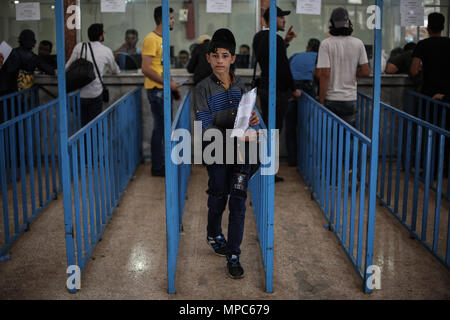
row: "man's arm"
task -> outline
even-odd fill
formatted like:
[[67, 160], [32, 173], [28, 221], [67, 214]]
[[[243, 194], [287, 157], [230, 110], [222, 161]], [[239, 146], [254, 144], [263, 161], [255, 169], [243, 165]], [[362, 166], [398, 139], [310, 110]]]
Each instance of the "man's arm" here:
[[330, 78], [330, 74], [331, 68], [319, 68], [318, 70], [319, 73], [320, 85], [319, 100], [322, 105], [324, 105], [326, 93], [327, 92]]
[[358, 78], [369, 77], [370, 75], [370, 68], [368, 63], [364, 64], [362, 64], [357, 70], [356, 77]]
[[153, 81], [163, 85], [163, 78], [155, 71], [151, 68], [151, 64], [153, 60], [154, 56], [144, 55], [142, 55], [142, 64], [141, 68], [144, 75]]
[[385, 73], [390, 74], [396, 74], [398, 71], [399, 70], [395, 64], [388, 62], [385, 70]]
[[[151, 56], [142, 54], [142, 63], [141, 68], [144, 75], [153, 81], [163, 85], [164, 83], [163, 77], [161, 76], [155, 71], [151, 68], [151, 64], [154, 57], [155, 56]], [[177, 91], [179, 87], [179, 84], [177, 83], [172, 79], [171, 80], [171, 90], [173, 91]]]
[[421, 66], [422, 62], [420, 58], [414, 57], [412, 61], [412, 63], [410, 71], [411, 76], [414, 77], [418, 75], [421, 69]]
[[120, 69], [117, 63], [116, 63], [114, 55], [112, 51], [108, 47], [108, 65], [110, 69], [113, 74], [117, 74], [120, 73]]

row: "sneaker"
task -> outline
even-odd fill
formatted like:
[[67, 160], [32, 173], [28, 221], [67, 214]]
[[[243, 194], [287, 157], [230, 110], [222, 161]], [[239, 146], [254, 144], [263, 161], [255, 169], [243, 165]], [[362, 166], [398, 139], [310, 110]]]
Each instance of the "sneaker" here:
[[217, 255], [221, 256], [225, 256], [226, 254], [226, 245], [227, 243], [225, 238], [223, 234], [220, 235], [214, 238], [208, 236], [206, 240], [207, 240], [207, 242], [212, 248]]
[[240, 279], [244, 277], [244, 271], [239, 261], [239, 256], [235, 255], [230, 256], [227, 256], [227, 265], [228, 275], [233, 279]]

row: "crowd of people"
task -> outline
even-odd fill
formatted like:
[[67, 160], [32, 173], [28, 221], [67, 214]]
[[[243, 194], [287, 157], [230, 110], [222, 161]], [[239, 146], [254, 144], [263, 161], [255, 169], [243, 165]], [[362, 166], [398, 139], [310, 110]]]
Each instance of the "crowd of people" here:
[[[354, 27], [346, 9], [338, 7], [332, 11], [329, 21], [329, 36], [323, 41], [313, 38], [309, 39], [306, 50], [288, 57], [287, 48], [297, 35], [292, 26], [287, 29], [284, 39], [277, 32], [276, 87], [276, 130], [285, 130], [289, 165], [295, 166], [297, 162], [297, 101], [304, 93], [315, 99], [335, 114], [354, 127], [356, 118], [357, 79], [370, 76], [369, 60], [366, 48], [361, 40], [353, 36]], [[201, 35], [188, 50], [180, 50], [174, 64], [175, 68], [186, 68], [193, 76], [195, 87], [192, 100], [196, 120], [201, 121], [203, 132], [213, 129], [225, 130], [233, 128], [240, 100], [247, 89], [242, 80], [233, 73], [236, 68], [255, 68], [259, 65], [261, 72], [255, 82], [263, 120], [267, 124], [269, 112], [269, 48], [270, 28], [276, 28], [276, 32], [286, 31], [286, 17], [292, 13], [277, 7], [276, 26], [270, 26], [270, 8], [263, 13], [264, 27], [255, 34], [251, 46], [244, 44], [237, 49], [233, 33], [227, 29], [218, 29], [213, 36]], [[66, 70], [78, 59], [83, 56], [96, 66], [95, 79], [80, 89], [82, 120], [84, 126], [102, 111], [105, 93], [102, 77], [106, 66], [114, 73], [124, 70], [141, 69], [145, 77], [144, 83], [153, 118], [153, 130], [151, 140], [152, 165], [151, 172], [154, 177], [165, 177], [163, 149], [164, 126], [162, 28], [162, 7], [157, 7], [154, 11], [155, 29], [144, 37], [141, 51], [137, 46], [139, 39], [137, 30], [131, 29], [126, 31], [123, 45], [114, 51], [102, 44], [105, 38], [102, 24], [92, 24], [88, 30], [89, 42], [87, 48], [83, 42], [76, 45], [66, 65]], [[253, 167], [244, 160], [244, 164], [211, 164], [206, 166], [209, 178], [207, 194], [208, 219], [206, 241], [216, 254], [226, 256], [228, 275], [233, 278], [242, 278], [245, 272], [239, 261], [245, 218], [247, 190]], [[421, 80], [420, 92], [435, 99], [450, 101], [450, 38], [442, 36], [446, 19], [439, 13], [431, 13], [428, 18], [428, 32], [430, 37], [417, 43], [409, 43], [392, 51], [384, 71], [389, 74], [402, 73]], [[51, 54], [53, 44], [49, 41], [41, 41], [37, 55], [32, 52], [36, 42], [34, 32], [25, 29], [19, 36], [19, 47], [13, 50], [7, 61], [0, 54], [0, 96], [20, 89], [17, 79], [21, 71], [32, 74], [36, 69], [53, 76], [56, 68], [56, 56]], [[227, 202], [230, 210], [227, 240], [222, 233], [221, 221]], [[170, 89], [175, 99], [180, 97], [180, 84], [171, 78]], [[253, 111], [249, 123], [250, 127], [257, 126], [260, 120]], [[169, 22], [171, 31], [174, 27], [175, 21], [172, 7], [170, 9]], [[450, 112], [447, 112], [446, 129], [450, 130]], [[275, 181], [280, 183], [284, 179], [276, 175]], [[445, 152], [447, 158], [449, 151], [448, 145]], [[250, 59], [252, 49], [254, 59]]]

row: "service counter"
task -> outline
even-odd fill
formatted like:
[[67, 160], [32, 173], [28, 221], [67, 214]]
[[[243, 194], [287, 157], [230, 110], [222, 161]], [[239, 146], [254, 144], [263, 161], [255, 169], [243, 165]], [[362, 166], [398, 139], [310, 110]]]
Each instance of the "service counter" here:
[[[403, 109], [404, 92], [414, 89], [414, 85], [407, 75], [382, 75], [381, 87], [381, 101], [398, 108]], [[144, 76], [140, 70], [132, 72], [123, 72], [117, 75], [104, 75], [104, 84], [109, 88], [110, 94], [110, 104], [111, 104], [132, 89], [144, 83]], [[143, 151], [146, 158], [150, 158], [150, 144], [151, 134], [153, 126], [149, 103], [146, 95], [146, 91], [142, 90], [143, 122]], [[43, 104], [57, 96], [57, 76], [35, 75], [35, 83], [41, 87], [40, 92], [40, 100]], [[171, 69], [171, 75], [174, 80], [182, 85], [180, 89], [182, 96], [189, 90], [193, 89], [193, 76], [184, 69]], [[358, 80], [358, 90], [372, 97], [372, 78], [364, 78]], [[253, 76], [253, 69], [238, 69], [234, 72], [243, 79], [249, 89]], [[286, 154], [283, 136], [281, 136], [280, 154], [283, 158]], [[179, 101], [174, 101], [173, 110], [177, 109], [179, 105]]]

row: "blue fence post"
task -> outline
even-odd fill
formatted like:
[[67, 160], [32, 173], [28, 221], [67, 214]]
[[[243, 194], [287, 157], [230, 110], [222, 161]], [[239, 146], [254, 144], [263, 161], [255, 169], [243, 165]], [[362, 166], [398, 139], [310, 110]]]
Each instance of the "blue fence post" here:
[[171, 151], [172, 147], [171, 138], [171, 113], [170, 68], [170, 33], [169, 26], [170, 22], [169, 11], [170, 0], [162, 0], [162, 14], [163, 36], [163, 58], [164, 102], [164, 130], [165, 152], [165, 163], [166, 211], [167, 244], [168, 276], [168, 294], [175, 294], [175, 282], [177, 251], [177, 235], [179, 231], [177, 227], [177, 222], [178, 213], [175, 208], [177, 199], [174, 192], [176, 185], [176, 180], [174, 164], [171, 160]]
[[376, 0], [376, 4], [377, 8], [376, 13], [376, 22], [374, 36], [374, 61], [373, 84], [374, 82], [373, 95], [374, 99], [373, 104], [372, 133], [371, 139], [370, 166], [369, 195], [369, 205], [366, 245], [366, 263], [364, 271], [364, 287], [366, 293], [371, 293], [372, 287], [368, 282], [372, 275], [368, 273], [368, 268], [372, 265], [373, 259], [374, 234], [375, 228], [376, 198], [378, 163], [379, 133], [379, 129], [381, 93], [381, 61], [382, 39], [383, 5], [383, 0]]
[[[65, 234], [67, 258], [67, 266], [76, 265], [75, 258], [73, 232], [72, 210], [71, 193], [70, 171], [68, 151], [67, 112], [67, 107], [65, 69], [64, 17], [64, 9], [63, 0], [55, 0], [56, 31], [58, 79], [58, 86], [59, 112], [57, 112], [58, 120], [59, 124], [58, 129], [58, 133], [59, 137], [58, 142], [60, 144], [59, 165], [62, 169], [60, 178], [62, 181], [65, 228]], [[76, 289], [69, 292], [75, 293]]]

